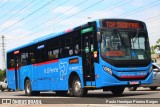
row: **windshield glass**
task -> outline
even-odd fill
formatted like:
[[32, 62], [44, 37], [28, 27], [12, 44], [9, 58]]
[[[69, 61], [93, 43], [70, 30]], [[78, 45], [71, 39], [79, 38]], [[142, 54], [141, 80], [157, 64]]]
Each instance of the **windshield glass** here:
[[111, 29], [113, 30], [109, 30], [103, 31], [102, 37], [101, 48], [101, 53], [102, 57], [103, 57], [116, 60], [142, 60], [149, 59], [150, 57], [150, 50], [148, 36], [146, 32], [139, 30], [133, 30], [123, 31], [125, 30]]

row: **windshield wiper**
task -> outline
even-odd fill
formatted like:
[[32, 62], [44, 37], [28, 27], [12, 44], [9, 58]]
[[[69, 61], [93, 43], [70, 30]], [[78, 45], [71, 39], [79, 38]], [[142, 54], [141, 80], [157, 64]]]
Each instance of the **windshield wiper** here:
[[135, 43], [138, 37], [139, 33], [139, 30], [141, 29], [137, 29], [136, 36], [134, 38], [133, 43]]
[[115, 28], [112, 30], [119, 34], [120, 39], [122, 44], [125, 45], [123, 41], [123, 39], [121, 33], [118, 31], [119, 30]]

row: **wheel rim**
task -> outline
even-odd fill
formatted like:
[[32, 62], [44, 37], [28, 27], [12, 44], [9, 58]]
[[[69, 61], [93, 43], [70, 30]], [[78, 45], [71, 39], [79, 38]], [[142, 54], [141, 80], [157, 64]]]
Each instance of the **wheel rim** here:
[[29, 83], [27, 83], [26, 88], [27, 93], [30, 93], [30, 87]]
[[133, 90], [133, 87], [129, 87], [129, 90]]
[[76, 80], [74, 84], [74, 88], [76, 93], [81, 93], [81, 85], [80, 81]]

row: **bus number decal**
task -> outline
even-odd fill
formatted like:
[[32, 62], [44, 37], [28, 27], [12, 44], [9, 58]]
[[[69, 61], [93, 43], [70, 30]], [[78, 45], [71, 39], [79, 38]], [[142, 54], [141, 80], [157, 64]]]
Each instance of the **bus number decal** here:
[[44, 71], [44, 73], [53, 73], [58, 72], [58, 68], [45, 68]]
[[74, 67], [70, 67], [69, 70], [73, 71], [78, 70], [80, 71], [80, 74], [82, 74], [82, 66], [72, 66]]

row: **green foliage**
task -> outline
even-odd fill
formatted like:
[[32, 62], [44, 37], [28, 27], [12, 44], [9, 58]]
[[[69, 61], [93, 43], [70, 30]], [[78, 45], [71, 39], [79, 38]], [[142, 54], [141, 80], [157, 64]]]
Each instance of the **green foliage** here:
[[158, 49], [160, 52], [160, 39], [158, 39], [155, 46], [155, 49]]
[[160, 39], [158, 39], [156, 43], [156, 45], [152, 46], [151, 47], [151, 54], [155, 54], [155, 49], [158, 49], [160, 52]]
[[155, 48], [154, 47], [156, 46], [151, 46], [150, 50], [151, 48], [151, 54], [155, 54]]
[[156, 45], [160, 45], [160, 39], [158, 39], [156, 43]]
[[3, 81], [6, 77], [6, 70], [1, 70], [0, 68], [0, 81]]

